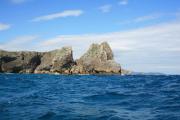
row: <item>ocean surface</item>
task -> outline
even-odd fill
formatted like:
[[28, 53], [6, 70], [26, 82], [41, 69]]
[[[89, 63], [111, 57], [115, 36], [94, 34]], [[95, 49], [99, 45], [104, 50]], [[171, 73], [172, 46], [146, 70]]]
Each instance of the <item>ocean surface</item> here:
[[145, 76], [141, 75], [124, 76], [114, 75], [56, 75], [14, 74], [0, 74], [0, 120], [180, 120], [180, 76], [170, 76], [156, 75], [154, 76], [148, 75]]

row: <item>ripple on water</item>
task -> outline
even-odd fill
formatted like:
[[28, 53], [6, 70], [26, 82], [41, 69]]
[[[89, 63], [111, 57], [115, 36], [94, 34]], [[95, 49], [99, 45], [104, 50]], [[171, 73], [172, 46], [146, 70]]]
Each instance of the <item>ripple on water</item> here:
[[36, 120], [36, 119], [43, 120], [104, 120], [180, 120], [180, 76], [136, 76], [102, 75], [85, 75], [87, 76], [75, 75], [70, 76], [64, 75], [35, 75], [13, 74], [0, 74], [0, 119], [27, 120], [31, 119]]

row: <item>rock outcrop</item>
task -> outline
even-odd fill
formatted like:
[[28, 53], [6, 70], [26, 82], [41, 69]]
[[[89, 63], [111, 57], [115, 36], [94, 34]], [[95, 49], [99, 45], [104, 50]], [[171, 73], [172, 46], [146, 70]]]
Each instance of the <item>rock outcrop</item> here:
[[113, 53], [110, 47], [107, 42], [104, 42], [99, 45], [97, 44], [92, 44], [89, 49], [81, 58], [76, 61], [76, 65], [72, 68], [72, 73], [77, 73], [84, 74], [88, 73], [87, 74], [106, 73], [116, 73], [120, 74], [121, 73], [121, 69], [120, 65], [115, 62], [113, 57]]
[[100, 44], [92, 44], [87, 52], [81, 57], [78, 60], [74, 61], [73, 59], [73, 55], [72, 48], [70, 47], [64, 47], [60, 49], [48, 52], [9, 52], [1, 50], [0, 53], [0, 72], [17, 73], [49, 73], [70, 74], [99, 74], [103, 73], [104, 74], [108, 73], [113, 74], [121, 74], [121, 68], [119, 64], [115, 62], [113, 55], [113, 53], [110, 47], [107, 42], [104, 42], [99, 45]]
[[1, 72], [16, 73], [33, 73], [35, 69], [40, 63], [41, 62], [40, 59], [42, 55], [41, 53], [35, 52], [14, 52], [0, 51], [0, 70]]
[[61, 49], [52, 51], [44, 53], [44, 54], [41, 59], [41, 64], [36, 68], [35, 73], [65, 73], [69, 74], [71, 72], [69, 72], [71, 68], [71, 67], [74, 63], [72, 49], [71, 47], [64, 47]]

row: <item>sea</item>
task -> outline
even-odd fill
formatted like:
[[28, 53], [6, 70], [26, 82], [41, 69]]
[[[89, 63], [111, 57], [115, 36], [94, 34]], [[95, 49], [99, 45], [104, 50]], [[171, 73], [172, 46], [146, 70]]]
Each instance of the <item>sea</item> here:
[[180, 120], [180, 76], [176, 75], [126, 75], [122, 76], [118, 75], [59, 75], [37, 74], [0, 74], [0, 120]]

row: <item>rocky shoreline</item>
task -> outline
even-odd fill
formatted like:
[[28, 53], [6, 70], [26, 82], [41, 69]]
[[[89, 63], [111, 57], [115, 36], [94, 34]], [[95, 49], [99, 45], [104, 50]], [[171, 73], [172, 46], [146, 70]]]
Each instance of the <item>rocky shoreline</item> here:
[[38, 73], [67, 74], [123, 74], [127, 71], [121, 69], [121, 66], [117, 63], [115, 62], [112, 50], [107, 42], [104, 42], [100, 44], [92, 44], [86, 53], [78, 59], [76, 60], [73, 59], [73, 54], [72, 47], [63, 47], [63, 48], [47, 52], [23, 52], [25, 51], [19, 52], [10, 52], [1, 50], [0, 53], [0, 73], [35, 73], [40, 74]]

